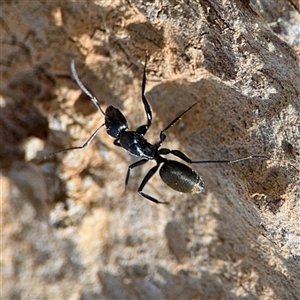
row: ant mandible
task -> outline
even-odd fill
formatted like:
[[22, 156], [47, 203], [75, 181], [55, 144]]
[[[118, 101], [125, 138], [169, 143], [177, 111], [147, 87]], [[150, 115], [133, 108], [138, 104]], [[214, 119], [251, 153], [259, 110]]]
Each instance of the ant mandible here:
[[134, 131], [128, 131], [128, 124], [126, 119], [120, 110], [112, 106], [108, 107], [104, 113], [96, 97], [84, 86], [77, 73], [74, 60], [71, 63], [71, 71], [72, 75], [80, 89], [87, 95], [98, 109], [105, 117], [105, 123], [98, 127], [95, 131], [82, 146], [67, 148], [47, 155], [46, 158], [62, 152], [85, 148], [93, 139], [101, 128], [105, 125], [107, 133], [114, 138], [114, 145], [121, 147], [133, 155], [142, 158], [142, 159], [130, 165], [128, 168], [125, 180], [125, 187], [128, 183], [131, 169], [135, 168], [144, 164], [150, 160], [156, 160], [156, 166], [150, 169], [139, 186], [138, 191], [143, 197], [155, 203], [166, 204], [170, 202], [163, 202], [143, 192], [145, 186], [155, 173], [159, 170], [159, 174], [162, 180], [170, 187], [178, 192], [194, 194], [200, 194], [204, 189], [204, 184], [202, 178], [192, 169], [188, 166], [180, 162], [163, 157], [163, 155], [171, 154], [190, 164], [225, 163], [230, 164], [256, 158], [265, 158], [265, 155], [253, 155], [234, 160], [209, 160], [193, 161], [181, 151], [177, 150], [171, 150], [167, 148], [160, 148], [166, 137], [165, 132], [177, 122], [181, 117], [199, 103], [196, 102], [170, 122], [160, 133], [159, 141], [154, 144], [149, 143], [144, 137], [151, 125], [152, 121], [152, 113], [148, 102], [145, 96], [147, 56], [146, 54], [142, 83], [142, 99], [148, 124], [140, 126]]

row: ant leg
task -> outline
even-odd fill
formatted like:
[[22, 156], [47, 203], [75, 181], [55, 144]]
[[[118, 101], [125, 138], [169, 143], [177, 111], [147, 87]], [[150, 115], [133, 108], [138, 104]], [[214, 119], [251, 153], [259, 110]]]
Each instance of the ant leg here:
[[196, 161], [192, 161], [189, 163], [201, 164], [218, 163], [223, 163], [232, 164], [248, 160], [255, 159], [267, 159], [270, 157], [267, 155], [261, 154], [263, 155], [252, 155], [245, 157], [240, 158], [232, 160], [208, 160]]
[[71, 62], [70, 68], [71, 66], [71, 72], [74, 79], [81, 90], [90, 98], [93, 103], [104, 116], [105, 114], [105, 113], [102, 109], [99, 103], [99, 102], [95, 96], [93, 96], [91, 92], [87, 89], [79, 78], [78, 74], [75, 67], [75, 63], [73, 59]]
[[145, 96], [146, 78], [146, 72], [147, 58], [148, 54], [146, 54], [145, 57], [145, 62], [143, 74], [142, 85], [142, 100], [144, 107], [147, 119], [147, 125], [143, 125], [137, 128], [139, 129], [135, 130], [140, 134], [145, 135], [147, 131], [151, 125], [152, 121], [152, 114], [151, 109], [147, 100]]
[[72, 150], [82, 149], [89, 145], [90, 143], [94, 138], [98, 132], [105, 124], [100, 125], [95, 131], [89, 138], [82, 146], [72, 147], [60, 150], [52, 153], [45, 156], [44, 159], [48, 159], [48, 158], [57, 154]]
[[119, 147], [122, 147], [119, 141], [119, 138], [115, 139], [117, 140], [114, 140], [113, 144]]
[[128, 168], [125, 181], [125, 188], [127, 185], [129, 180], [131, 168], [132, 169], [136, 167], [140, 166], [146, 163], [147, 162], [149, 161], [147, 159], [143, 159], [141, 160], [136, 162], [130, 165]]
[[192, 164], [199, 164], [218, 163], [224, 163], [231, 164], [240, 162], [252, 159], [267, 159], [270, 157], [267, 155], [252, 155], [233, 160], [209, 160], [193, 161], [182, 152], [178, 150], [172, 150], [165, 148], [163, 148], [159, 150], [159, 153], [163, 155], [172, 154], [180, 158], [186, 162]]
[[166, 131], [176, 123], [181, 117], [195, 106], [200, 103], [198, 102], [196, 102], [183, 112], [179, 115], [172, 121], [169, 124], [169, 125], [160, 132], [160, 141], [157, 143], [155, 144], [159, 147], [162, 144], [166, 137], [166, 134], [164, 132]]
[[149, 200], [157, 204], [169, 204], [169, 202], [163, 202], [159, 201], [153, 197], [143, 192], [142, 191], [145, 186], [151, 178], [157, 171], [159, 167], [159, 164], [150, 169], [150, 170], [146, 175], [143, 180], [138, 190], [138, 191], [142, 196], [148, 200]]
[[178, 150], [171, 150], [166, 148], [162, 148], [160, 149], [159, 150], [159, 154], [163, 155], [172, 154], [177, 157], [181, 158], [183, 160], [188, 163], [193, 163], [193, 161], [182, 152]]

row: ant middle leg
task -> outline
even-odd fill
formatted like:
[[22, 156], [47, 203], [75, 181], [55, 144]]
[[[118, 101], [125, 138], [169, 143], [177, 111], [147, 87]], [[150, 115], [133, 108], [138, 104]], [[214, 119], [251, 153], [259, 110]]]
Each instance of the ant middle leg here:
[[160, 146], [162, 144], [166, 137], [165, 131], [166, 131], [171, 127], [185, 114], [195, 106], [199, 104], [199, 102], [196, 102], [183, 112], [179, 115], [166, 126], [160, 133], [160, 141], [155, 145]]

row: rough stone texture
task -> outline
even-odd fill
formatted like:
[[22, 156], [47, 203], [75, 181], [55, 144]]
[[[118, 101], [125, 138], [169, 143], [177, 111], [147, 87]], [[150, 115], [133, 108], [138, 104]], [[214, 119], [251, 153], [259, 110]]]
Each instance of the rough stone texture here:
[[[299, 6], [297, 1], [273, 1], [271, 7], [264, 2], [232, 1], [137, 0], [125, 1], [7, 1], [1, 1], [1, 168], [1, 299], [299, 299], [300, 281], [300, 192], [299, 165], [300, 137]], [[143, 62], [146, 49], [150, 55], [147, 71], [147, 96], [153, 110], [154, 122], [147, 136], [151, 142], [157, 141], [160, 130], [179, 113], [198, 100], [198, 105], [170, 130], [164, 146], [181, 150], [194, 159], [233, 159], [253, 154], [268, 154], [271, 159], [250, 161], [232, 165], [193, 165], [194, 169], [203, 177], [207, 191], [200, 195], [182, 195], [165, 186], [157, 174], [144, 191], [162, 200], [171, 202], [170, 206], [156, 205], [142, 198], [136, 191], [140, 182], [153, 162], [133, 170], [128, 187], [124, 192], [124, 181], [127, 167], [137, 159], [113, 145], [113, 139], [102, 130], [91, 145], [84, 150], [68, 152], [43, 161], [38, 158], [59, 149], [82, 144], [103, 121], [103, 117], [70, 79], [69, 63], [74, 58], [82, 80], [98, 98], [103, 108], [113, 105], [121, 109], [133, 129], [146, 121], [140, 97]]]

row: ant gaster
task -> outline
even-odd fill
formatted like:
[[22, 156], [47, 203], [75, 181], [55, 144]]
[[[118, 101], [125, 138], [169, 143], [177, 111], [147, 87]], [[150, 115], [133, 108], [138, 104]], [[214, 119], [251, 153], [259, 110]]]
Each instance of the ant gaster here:
[[85, 148], [93, 139], [101, 128], [105, 126], [108, 134], [114, 138], [114, 145], [121, 147], [133, 155], [142, 158], [142, 159], [130, 165], [128, 168], [125, 180], [125, 187], [128, 183], [131, 169], [142, 165], [151, 160], [156, 160], [156, 166], [150, 169], [139, 186], [138, 191], [143, 197], [155, 203], [168, 204], [168, 202], [162, 202], [143, 192], [145, 186], [155, 173], [159, 170], [159, 174], [162, 180], [170, 187], [178, 192], [196, 194], [201, 193], [204, 189], [204, 184], [202, 178], [192, 169], [188, 166], [178, 161], [165, 158], [164, 155], [171, 154], [190, 164], [223, 163], [229, 164], [247, 160], [254, 158], [266, 157], [263, 155], [254, 155], [234, 160], [209, 160], [193, 161], [182, 152], [178, 150], [171, 150], [167, 148], [160, 148], [166, 137], [165, 132], [177, 122], [181, 117], [199, 103], [197, 102], [192, 105], [179, 115], [164, 128], [160, 133], [159, 141], [154, 144], [149, 143], [144, 137], [152, 123], [152, 113], [148, 102], [145, 96], [147, 56], [146, 55], [142, 84], [142, 99], [148, 124], [140, 126], [134, 131], [128, 131], [128, 124], [126, 119], [119, 109], [112, 106], [108, 107], [104, 113], [98, 101], [83, 84], [79, 78], [76, 70], [74, 61], [71, 62], [71, 70], [73, 77], [80, 88], [91, 100], [98, 109], [105, 117], [105, 123], [98, 127], [86, 142], [81, 146], [64, 149], [53, 153], [47, 156], [48, 157], [66, 151]]

